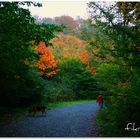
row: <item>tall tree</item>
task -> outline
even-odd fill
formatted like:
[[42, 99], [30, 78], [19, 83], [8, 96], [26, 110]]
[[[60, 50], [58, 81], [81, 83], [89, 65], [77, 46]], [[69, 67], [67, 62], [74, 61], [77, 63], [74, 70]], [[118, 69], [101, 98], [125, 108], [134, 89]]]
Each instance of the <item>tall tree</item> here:
[[[94, 39], [90, 45], [91, 51], [94, 47], [95, 52], [94, 52], [93, 56], [99, 63], [97, 78], [107, 91], [104, 96], [108, 97], [105, 101], [106, 105], [105, 109], [101, 111], [100, 116], [100, 124], [103, 129], [103, 134], [106, 136], [139, 136], [140, 134], [139, 132], [134, 133], [127, 130], [125, 130], [126, 125], [133, 120], [136, 124], [140, 124], [138, 117], [138, 109], [139, 111], [138, 105], [140, 102], [139, 86], [140, 82], [139, 78], [140, 74], [139, 68], [140, 54], [138, 47], [140, 43], [139, 36], [140, 36], [138, 11], [140, 3], [135, 3], [131, 2], [129, 3], [125, 2], [119, 3], [115, 3], [112, 5], [109, 4], [108, 6], [103, 3], [100, 4], [96, 2], [90, 2], [89, 7], [91, 10], [91, 16], [92, 22], [91, 22], [94, 31], [93, 35]], [[104, 116], [101, 114], [104, 113]]]
[[0, 36], [1, 36], [0, 40], [1, 44], [0, 49], [0, 60], [1, 58], [0, 65], [1, 66], [0, 73], [0, 79], [1, 77], [0, 84], [1, 88], [0, 99], [0, 103], [5, 105], [10, 104], [15, 104], [20, 103], [22, 98], [25, 97], [31, 97], [37, 94], [37, 93], [42, 94], [42, 80], [41, 78], [37, 76], [36, 70], [33, 66], [32, 68], [31, 66], [37, 58], [37, 56], [34, 50], [33, 49], [33, 44], [32, 42], [34, 41], [36, 45], [41, 41], [44, 41], [46, 44], [50, 42], [48, 41], [54, 37], [56, 32], [60, 30], [61, 29], [57, 26], [53, 25], [43, 25], [35, 24], [34, 18], [31, 16], [29, 10], [21, 8], [20, 5], [26, 5], [30, 6], [32, 4], [35, 6], [40, 6], [40, 4], [31, 2], [0, 2]]
[[56, 74], [58, 70], [57, 67], [57, 63], [55, 59], [54, 58], [53, 53], [52, 55], [51, 51], [49, 47], [46, 47], [45, 42], [40, 42], [38, 46], [37, 45], [36, 50], [39, 55], [39, 60], [35, 62], [35, 64], [39, 69], [40, 70], [39, 74], [40, 76], [51, 77]]

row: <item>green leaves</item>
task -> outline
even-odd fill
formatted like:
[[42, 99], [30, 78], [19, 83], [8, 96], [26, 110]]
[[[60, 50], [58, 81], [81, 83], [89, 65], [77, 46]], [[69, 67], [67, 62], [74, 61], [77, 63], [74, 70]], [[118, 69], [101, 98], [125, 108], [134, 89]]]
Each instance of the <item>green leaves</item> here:
[[120, 12], [123, 16], [123, 24], [126, 25], [130, 24], [130, 23], [134, 25], [136, 30], [138, 27], [139, 29], [140, 23], [139, 24], [140, 16], [140, 3], [138, 2], [117, 2], [118, 12]]
[[[98, 64], [98, 71], [96, 77], [106, 90], [105, 98], [106, 108], [99, 114], [98, 119], [101, 119], [101, 125], [104, 129], [103, 132], [105, 136], [139, 136], [139, 133], [130, 133], [125, 131], [124, 128], [128, 122], [134, 121], [138, 124], [140, 123], [138, 119], [138, 112], [137, 107], [140, 102], [140, 97], [139, 87], [138, 82], [139, 84], [140, 68], [138, 62], [140, 59], [140, 52], [138, 48], [140, 43], [140, 39], [137, 38], [140, 36], [139, 23], [138, 11], [139, 3], [135, 2], [117, 2], [117, 4], [108, 7], [104, 7], [98, 3], [92, 3], [91, 1], [90, 6], [91, 10], [96, 11], [92, 14], [98, 15], [92, 18], [94, 27], [93, 30], [94, 30], [92, 43], [90, 43], [89, 50], [95, 49], [94, 50], [93, 56]], [[106, 118], [108, 118], [108, 126], [106, 123]], [[105, 118], [101, 114], [105, 112]], [[109, 10], [114, 8], [114, 11]]]
[[97, 82], [91, 73], [86, 69], [86, 65], [77, 60], [69, 58], [61, 62], [59, 68], [60, 66], [61, 71], [60, 72], [60, 77], [61, 81], [64, 81], [64, 83], [69, 83], [69, 88], [73, 90], [75, 97], [75, 99], [96, 99], [99, 90], [99, 86]]
[[[1, 38], [0, 39], [1, 44], [0, 49], [0, 60], [1, 58], [0, 64], [1, 68], [0, 70], [0, 74], [1, 82], [0, 80], [1, 92], [0, 97], [1, 104], [6, 104], [4, 105], [12, 104], [16, 104], [22, 102], [22, 98], [27, 97], [27, 99], [32, 97], [34, 95], [39, 94], [42, 96], [44, 88], [42, 84], [39, 82], [43, 82], [37, 74], [37, 69], [35, 69], [32, 65], [37, 58], [37, 54], [35, 54], [35, 51], [33, 47], [33, 43], [34, 41], [37, 45], [40, 41], [44, 41], [47, 43], [55, 36], [57, 32], [61, 31], [62, 28], [58, 26], [54, 25], [37, 25], [34, 20], [34, 19], [30, 14], [29, 10], [21, 8], [19, 5], [23, 4], [23, 5], [27, 4], [29, 6], [32, 4], [36, 6], [41, 6], [36, 3], [30, 2], [0, 2], [0, 34]], [[6, 101], [8, 98], [8, 104]], [[36, 88], [39, 86], [41, 88]], [[18, 101], [14, 100], [14, 96], [16, 100]]]

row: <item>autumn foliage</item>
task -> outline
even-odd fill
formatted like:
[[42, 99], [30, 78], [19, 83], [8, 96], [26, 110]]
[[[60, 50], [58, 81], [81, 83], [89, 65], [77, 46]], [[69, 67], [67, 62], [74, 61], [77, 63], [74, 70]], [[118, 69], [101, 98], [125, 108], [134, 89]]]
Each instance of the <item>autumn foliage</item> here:
[[77, 59], [81, 59], [79, 58], [81, 51], [82, 53], [85, 49], [87, 45], [86, 41], [84, 41], [72, 35], [68, 35], [60, 34], [57, 38], [53, 38], [52, 41], [51, 41], [54, 47], [53, 47], [54, 49], [52, 50], [56, 56], [56, 58], [60, 60], [62, 57], [65, 58], [71, 57], [72, 58]]
[[72, 35], [67, 35], [61, 34], [56, 38], [54, 38], [50, 41], [52, 42], [54, 47], [53, 46], [52, 50], [56, 56], [57, 59], [61, 60], [63, 58], [73, 58], [77, 60], [81, 61], [85, 64], [87, 65], [87, 70], [94, 74], [96, 73], [96, 69], [91, 66], [90, 64], [90, 60], [92, 56], [93, 55], [89, 53], [86, 49], [87, 45], [86, 41], [82, 40], [79, 38]]
[[78, 24], [73, 18], [69, 16], [63, 15], [64, 16], [56, 17], [55, 18], [55, 22], [59, 24], [62, 24], [75, 28], [79, 25]]
[[53, 55], [49, 47], [46, 47], [45, 42], [40, 42], [38, 46], [37, 45], [36, 50], [39, 55], [39, 60], [33, 64], [36, 64], [34, 65], [38, 67], [40, 71], [39, 73], [42, 77], [42, 75], [44, 76], [51, 77], [56, 74], [58, 70], [57, 68], [57, 64], [56, 60], [55, 60]]
[[82, 52], [81, 52], [80, 56], [80, 60], [87, 65], [87, 70], [91, 72], [93, 74], [95, 74], [97, 71], [95, 67], [94, 69], [94, 67], [90, 65], [90, 60], [92, 56], [92, 54], [89, 54], [86, 50]]
[[91, 57], [91, 55], [90, 55], [85, 51], [83, 52], [81, 52], [80, 57], [82, 62], [83, 62], [88, 65], [89, 63], [89, 61]]

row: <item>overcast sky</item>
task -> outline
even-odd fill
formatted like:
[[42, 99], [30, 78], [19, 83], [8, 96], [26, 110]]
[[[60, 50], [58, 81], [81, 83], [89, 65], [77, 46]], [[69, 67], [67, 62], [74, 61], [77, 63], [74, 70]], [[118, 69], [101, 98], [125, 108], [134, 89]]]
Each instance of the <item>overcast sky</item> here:
[[61, 2], [55, 1], [47, 1], [45, 2], [40, 2], [42, 3], [42, 7], [38, 8], [39, 7], [30, 7], [29, 10], [30, 10], [32, 15], [38, 15], [42, 17], [50, 17], [52, 18], [58, 16], [64, 15], [68, 15], [74, 18], [77, 16], [79, 16], [85, 19], [88, 18], [87, 5], [88, 2], [86, 1], [75, 1], [77, 2], [71, 1], [59, 1]]

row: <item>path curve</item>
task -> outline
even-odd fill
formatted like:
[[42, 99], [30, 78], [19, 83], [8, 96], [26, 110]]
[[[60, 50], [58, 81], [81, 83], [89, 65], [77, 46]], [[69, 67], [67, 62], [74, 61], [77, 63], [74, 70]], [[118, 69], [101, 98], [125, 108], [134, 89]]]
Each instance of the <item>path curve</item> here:
[[[90, 133], [94, 126], [96, 127], [96, 125], [97, 124], [93, 124], [93, 119], [95, 118], [96, 112], [98, 109], [97, 103], [93, 102], [89, 102], [87, 103], [83, 103], [71, 105], [63, 106], [65, 107], [60, 107], [50, 110], [46, 113], [46, 116], [42, 116], [41, 114], [37, 114], [36, 117], [28, 117], [22, 118], [22, 120], [12, 123], [9, 125], [2, 127], [0, 127], [0, 137], [90, 137]], [[96, 137], [96, 132], [95, 135]]]

